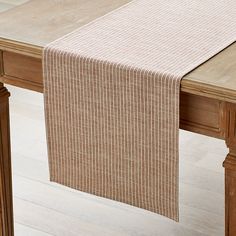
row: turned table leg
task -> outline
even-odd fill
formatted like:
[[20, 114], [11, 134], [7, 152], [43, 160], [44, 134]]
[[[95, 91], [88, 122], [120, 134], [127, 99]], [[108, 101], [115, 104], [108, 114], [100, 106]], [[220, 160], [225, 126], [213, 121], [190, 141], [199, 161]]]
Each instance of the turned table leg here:
[[11, 165], [10, 142], [9, 118], [9, 101], [8, 99], [10, 95], [6, 88], [0, 82], [0, 216], [1, 214], [0, 223], [0, 236], [13, 236], [14, 234], [13, 210], [12, 197], [12, 180]]
[[226, 120], [226, 143], [229, 148], [229, 153], [226, 158], [223, 164], [223, 165], [225, 169], [225, 236], [235, 236], [236, 234], [236, 104], [227, 104], [226, 107], [226, 115], [227, 113]]

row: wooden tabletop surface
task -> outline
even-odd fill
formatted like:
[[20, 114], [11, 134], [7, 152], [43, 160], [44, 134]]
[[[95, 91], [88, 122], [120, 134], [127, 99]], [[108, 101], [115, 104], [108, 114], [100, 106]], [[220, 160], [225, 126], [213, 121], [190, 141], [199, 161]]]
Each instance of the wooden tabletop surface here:
[[[0, 14], [0, 49], [5, 50], [10, 50], [41, 58], [43, 47], [48, 43], [72, 31], [77, 28], [82, 26], [111, 11], [131, 1], [129, 0], [42, 0], [33, 0]], [[181, 84], [181, 91], [202, 95], [236, 103], [236, 43], [234, 43], [214, 57], [185, 76]]]

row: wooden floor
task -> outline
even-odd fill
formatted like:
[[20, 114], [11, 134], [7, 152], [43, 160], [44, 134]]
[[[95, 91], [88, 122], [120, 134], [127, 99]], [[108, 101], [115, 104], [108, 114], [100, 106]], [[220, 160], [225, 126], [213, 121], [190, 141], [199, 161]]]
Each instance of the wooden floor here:
[[[224, 183], [222, 163], [226, 155], [227, 150], [223, 141], [218, 140], [183, 131], [180, 132], [180, 224], [153, 213], [113, 201], [100, 198], [49, 182], [44, 121], [43, 94], [36, 93], [8, 86], [8, 88], [12, 94], [10, 102], [12, 143], [15, 225], [16, 236], [47, 236], [51, 235], [62, 236], [185, 236], [224, 236]], [[25, 0], [0, 0], [0, 11], [6, 10], [17, 4], [25, 2]]]
[[28, 1], [29, 0], [0, 0], [0, 12], [6, 11], [7, 10], [17, 5], [19, 5], [24, 3]]

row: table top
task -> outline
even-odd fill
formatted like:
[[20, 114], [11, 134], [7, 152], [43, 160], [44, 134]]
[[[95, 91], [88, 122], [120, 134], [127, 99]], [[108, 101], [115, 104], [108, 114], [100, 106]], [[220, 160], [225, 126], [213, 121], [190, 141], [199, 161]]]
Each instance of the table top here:
[[[76, 29], [117, 8], [122, 6], [131, 0], [39, 0], [33, 0], [0, 14], [0, 49], [5, 49], [19, 52], [36, 57], [41, 58], [43, 47], [48, 43]], [[236, 42], [185, 76], [181, 83], [181, 90], [183, 91], [206, 96], [233, 102], [236, 102]]]

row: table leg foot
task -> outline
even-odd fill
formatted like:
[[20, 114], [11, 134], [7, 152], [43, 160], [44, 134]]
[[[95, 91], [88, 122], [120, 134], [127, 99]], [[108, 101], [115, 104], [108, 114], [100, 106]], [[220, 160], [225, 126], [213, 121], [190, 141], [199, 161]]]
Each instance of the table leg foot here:
[[224, 165], [225, 169], [225, 235], [228, 236], [235, 236], [236, 234], [236, 153], [229, 153], [227, 156], [225, 161], [223, 165]]
[[13, 236], [14, 234], [13, 208], [12, 198], [12, 180], [11, 165], [10, 144], [10, 140], [9, 117], [9, 97], [10, 95], [6, 88], [0, 82], [0, 236]]

